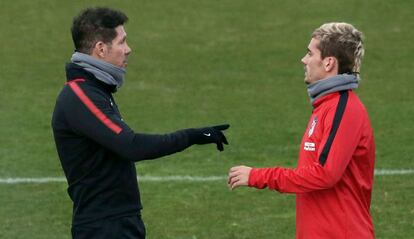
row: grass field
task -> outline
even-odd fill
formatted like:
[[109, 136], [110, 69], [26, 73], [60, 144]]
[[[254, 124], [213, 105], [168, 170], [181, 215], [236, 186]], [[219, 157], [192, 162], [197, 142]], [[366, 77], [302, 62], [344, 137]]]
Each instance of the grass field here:
[[[63, 177], [55, 149], [50, 126], [50, 121], [55, 99], [64, 82], [64, 63], [68, 61], [73, 51], [69, 29], [73, 17], [84, 7], [99, 4], [121, 9], [131, 18], [126, 26], [129, 44], [133, 50], [129, 63], [126, 84], [115, 96], [124, 118], [135, 131], [157, 133], [226, 122], [232, 124], [227, 134], [231, 145], [222, 153], [216, 152], [213, 146], [196, 146], [181, 153], [158, 160], [137, 163], [138, 174], [162, 176], [179, 175], [202, 176], [225, 176], [230, 166], [241, 164], [260, 167], [279, 165], [295, 167], [298, 147], [311, 110], [303, 81], [303, 67], [300, 63], [313, 29], [327, 21], [346, 21], [352, 23], [366, 34], [366, 57], [363, 63], [360, 87], [357, 91], [369, 111], [376, 137], [377, 151], [376, 169], [414, 169], [414, 127], [413, 62], [414, 44], [414, 2], [410, 0], [386, 1], [379, 0], [349, 1], [214, 0], [204, 1], [176, 0], [128, 1], [37, 1], [14, 0], [0, 2], [1, 55], [0, 73], [0, 178], [31, 177]], [[295, 230], [294, 196], [245, 188], [230, 192], [224, 180], [207, 182], [140, 182], [144, 207], [143, 216], [147, 225], [148, 239], [189, 239], [294, 238]], [[47, 183], [43, 184], [0, 184], [0, 238], [70, 238], [71, 203], [66, 192], [66, 183]], [[372, 210], [377, 238], [414, 238], [414, 175], [375, 176]]]

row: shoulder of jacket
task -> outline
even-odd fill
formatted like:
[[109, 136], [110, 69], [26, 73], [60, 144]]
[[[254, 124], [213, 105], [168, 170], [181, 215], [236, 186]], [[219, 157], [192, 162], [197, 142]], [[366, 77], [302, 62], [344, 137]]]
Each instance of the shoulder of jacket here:
[[[102, 89], [91, 84], [87, 81], [83, 81], [85, 82], [74, 82], [72, 83], [68, 82], [64, 88], [63, 91], [63, 96], [66, 102], [67, 101], [76, 101], [80, 100], [82, 101], [86, 100], [97, 101], [108, 101], [109, 104], [110, 94], [106, 92]], [[66, 92], [70, 92], [69, 94]]]

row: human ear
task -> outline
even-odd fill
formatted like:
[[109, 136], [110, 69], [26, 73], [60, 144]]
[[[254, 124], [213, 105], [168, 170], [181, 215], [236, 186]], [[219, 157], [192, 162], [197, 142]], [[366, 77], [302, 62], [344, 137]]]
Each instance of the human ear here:
[[104, 42], [100, 41], [98, 41], [97, 43], [96, 41], [93, 51], [94, 51], [94, 55], [98, 56], [100, 58], [105, 58], [107, 51], [107, 46]]
[[330, 72], [336, 69], [337, 67], [337, 59], [334, 57], [326, 57], [323, 61], [324, 66], [325, 70], [325, 71]]

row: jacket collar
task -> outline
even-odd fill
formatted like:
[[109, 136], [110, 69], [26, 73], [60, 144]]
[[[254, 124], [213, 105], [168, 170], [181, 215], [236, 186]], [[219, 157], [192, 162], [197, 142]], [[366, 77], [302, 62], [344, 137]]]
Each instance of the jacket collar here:
[[104, 89], [106, 91], [113, 93], [117, 91], [117, 89], [115, 85], [109, 85], [95, 78], [93, 74], [86, 71], [80, 66], [76, 64], [72, 63], [67, 63], [65, 68], [66, 70], [66, 74], [67, 82], [72, 81], [72, 80], [81, 78], [86, 80], [86, 81], [91, 83], [94, 85]]
[[339, 94], [339, 92], [335, 92], [322, 96], [314, 101], [312, 104], [312, 105], [314, 109], [321, 105], [322, 103], [330, 100], [338, 96]]

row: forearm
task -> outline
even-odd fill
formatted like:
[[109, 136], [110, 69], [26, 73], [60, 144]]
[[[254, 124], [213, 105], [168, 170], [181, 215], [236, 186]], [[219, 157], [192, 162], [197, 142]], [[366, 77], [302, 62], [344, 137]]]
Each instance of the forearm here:
[[[220, 125], [201, 128], [193, 128], [180, 130], [172, 133], [159, 135], [151, 134], [136, 134], [130, 129], [125, 131], [119, 136], [122, 143], [117, 148], [119, 154], [128, 159], [133, 161], [137, 161], [157, 158], [184, 150], [194, 144], [207, 144], [214, 143], [219, 151], [224, 151], [223, 144], [228, 144], [227, 139], [221, 131], [226, 129], [230, 126], [226, 124], [224, 125]], [[109, 141], [105, 144], [112, 146]]]
[[317, 164], [308, 167], [300, 169], [292, 169], [276, 167], [277, 168], [255, 168], [250, 172], [248, 186], [262, 189], [267, 187], [272, 190], [276, 190], [280, 192], [289, 193], [301, 193], [325, 189], [332, 187], [338, 181], [333, 177], [331, 177], [329, 173], [324, 168]]
[[120, 146], [119, 154], [128, 159], [134, 161], [138, 161], [158, 158], [164, 156], [179, 152], [189, 147], [193, 144], [189, 139], [188, 130], [180, 130], [175, 132], [167, 134], [158, 135], [152, 134], [134, 134], [131, 140], [127, 140], [124, 145]]

